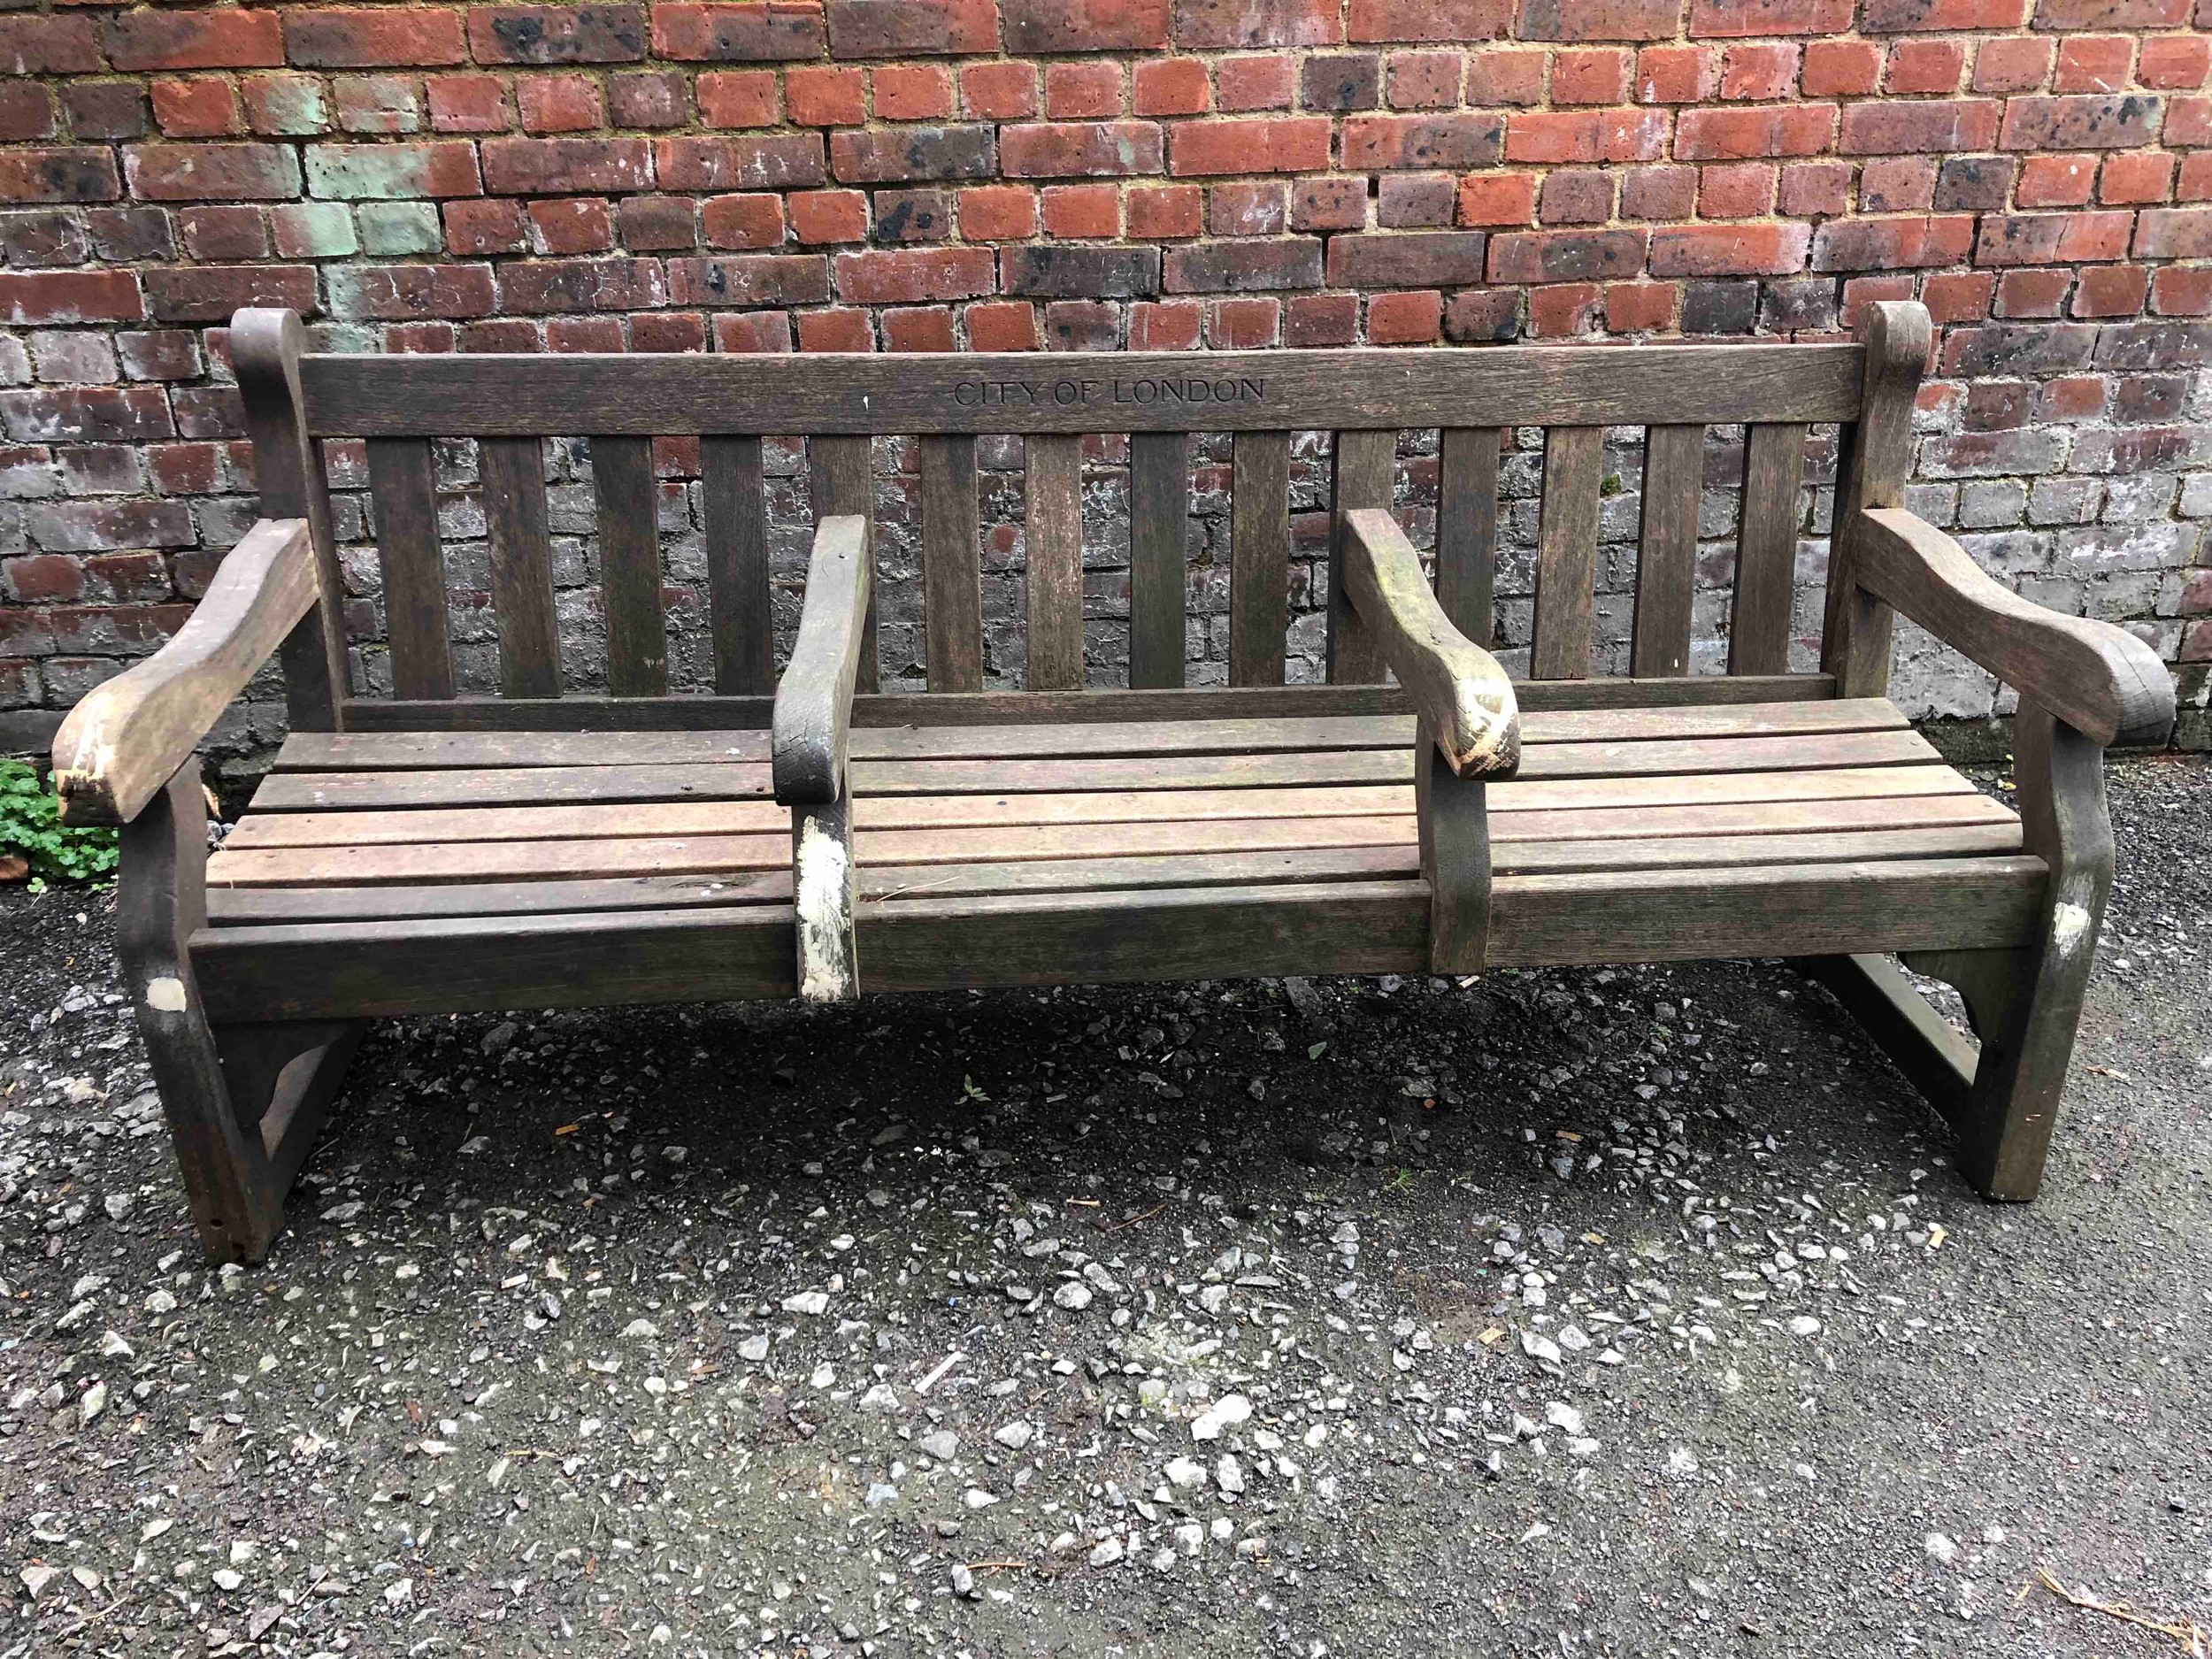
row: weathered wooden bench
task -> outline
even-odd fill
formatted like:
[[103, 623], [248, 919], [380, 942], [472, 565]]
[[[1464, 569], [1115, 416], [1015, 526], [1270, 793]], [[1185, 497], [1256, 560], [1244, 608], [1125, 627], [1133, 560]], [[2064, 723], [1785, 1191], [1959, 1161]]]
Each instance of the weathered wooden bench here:
[[[2162, 664], [2127, 633], [2025, 604], [1901, 504], [1930, 323], [1916, 304], [1877, 305], [1860, 343], [1092, 357], [370, 357], [305, 355], [291, 313], [241, 311], [230, 336], [267, 515], [228, 557], [198, 611], [169, 646], [78, 705], [55, 749], [69, 819], [123, 825], [119, 949], [207, 1253], [257, 1258], [366, 1018], [446, 1011], [1125, 980], [1782, 955], [1809, 960], [1957, 1129], [1963, 1171], [1993, 1198], [2036, 1192], [2112, 869], [2101, 750], [2164, 740], [2175, 703]], [[1886, 697], [1893, 612], [1912, 618], [2016, 689], [2017, 817], [1947, 766]], [[917, 435], [928, 692], [878, 692], [870, 438]], [[1085, 690], [1079, 445], [1095, 432], [1129, 434], [1130, 687]], [[541, 444], [556, 434], [589, 437], [609, 695], [565, 695]], [[502, 696], [457, 696], [430, 439], [478, 441]], [[652, 437], [697, 435], [716, 694], [670, 695]], [[1027, 690], [984, 690], [975, 434], [1025, 441]], [[365, 438], [394, 698], [352, 693], [320, 439]], [[1228, 687], [1184, 687], [1191, 433], [1233, 434]], [[1293, 431], [1334, 434], [1326, 685], [1285, 685]], [[281, 650], [292, 734], [223, 849], [209, 856], [195, 746], [260, 665]], [[1489, 653], [1501, 433], [1547, 429], [1529, 676], [1511, 682]], [[1647, 427], [1630, 676], [1591, 676], [1603, 429]], [[1687, 672], [1708, 427], [1746, 429], [1726, 675]], [[774, 680], [761, 434], [806, 439], [818, 521], [795, 648]], [[1808, 426], [1841, 430], [1824, 618], [1792, 623]], [[1404, 428], [1440, 431], [1434, 587], [1391, 512], [1395, 449]], [[1880, 952], [1957, 985], [1981, 1039], [1977, 1054]], [[1818, 633], [1820, 672], [1790, 672], [1793, 641]]]

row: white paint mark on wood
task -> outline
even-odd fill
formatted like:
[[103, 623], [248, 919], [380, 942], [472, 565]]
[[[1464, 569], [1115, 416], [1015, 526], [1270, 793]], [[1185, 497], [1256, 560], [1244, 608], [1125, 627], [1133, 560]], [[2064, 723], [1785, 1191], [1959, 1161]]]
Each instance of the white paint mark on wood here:
[[813, 814], [803, 817], [799, 842], [795, 900], [798, 941], [801, 1000], [829, 1003], [850, 1000], [856, 995], [850, 956], [852, 928], [849, 850], [841, 839]]
[[178, 1013], [185, 1011], [188, 1006], [187, 994], [181, 980], [174, 976], [160, 976], [150, 980], [146, 987], [146, 1001], [149, 1007], [161, 1012]]
[[2089, 910], [2080, 905], [2062, 902], [2054, 907], [2051, 927], [2053, 949], [2062, 956], [2070, 955], [2078, 948], [2089, 933], [2092, 919]]

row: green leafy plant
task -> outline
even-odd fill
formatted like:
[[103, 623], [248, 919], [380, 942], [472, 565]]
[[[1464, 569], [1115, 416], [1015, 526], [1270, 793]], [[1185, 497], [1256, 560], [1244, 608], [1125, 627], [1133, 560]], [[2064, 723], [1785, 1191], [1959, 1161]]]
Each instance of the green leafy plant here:
[[96, 881], [112, 874], [118, 862], [117, 834], [110, 828], [65, 826], [59, 820], [59, 801], [30, 764], [18, 760], [0, 760], [0, 855], [16, 853], [27, 860], [35, 885], [50, 880]]

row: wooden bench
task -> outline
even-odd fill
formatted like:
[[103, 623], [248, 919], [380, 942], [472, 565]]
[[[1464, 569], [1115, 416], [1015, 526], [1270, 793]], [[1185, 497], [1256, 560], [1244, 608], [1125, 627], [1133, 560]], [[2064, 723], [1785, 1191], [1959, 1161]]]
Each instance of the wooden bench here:
[[[1776, 956], [1807, 959], [1957, 1128], [1964, 1172], [1993, 1198], [2033, 1195], [2060, 1095], [2112, 866], [2101, 750], [2165, 739], [2175, 703], [2163, 665], [2125, 632], [2027, 605], [1901, 505], [1930, 323], [1916, 304], [1879, 304], [1857, 343], [1070, 357], [369, 357], [305, 355], [291, 313], [242, 311], [230, 333], [265, 511], [173, 642], [78, 705], [55, 748], [67, 817], [124, 826], [119, 944], [209, 1256], [257, 1258], [366, 1018], [450, 1011], [1122, 980]], [[1893, 613], [1901, 611], [2018, 689], [2016, 817], [1947, 766], [1886, 697]], [[916, 437], [928, 692], [878, 691], [871, 438]], [[715, 693], [670, 695], [653, 437], [699, 437]], [[1129, 686], [1086, 690], [1080, 443], [1094, 432], [1129, 437]], [[590, 439], [606, 695], [565, 695], [542, 446], [554, 434]], [[501, 696], [457, 695], [430, 440], [477, 440]], [[985, 690], [976, 436], [1014, 434], [1025, 445], [1025, 690]], [[394, 698], [352, 690], [320, 439], [365, 439]], [[1233, 432], [1228, 686], [1184, 686], [1192, 433]], [[211, 858], [194, 747], [261, 664], [281, 652], [292, 733], [241, 823]], [[1333, 434], [1326, 685], [1285, 685], [1293, 432]], [[1518, 683], [1489, 654], [1502, 428], [1546, 428], [1532, 638]], [[1604, 428], [1647, 427], [1630, 675], [1592, 677]], [[1726, 675], [1687, 672], [1709, 426], [1745, 428]], [[818, 524], [795, 648], [774, 679], [762, 435], [806, 439]], [[1808, 429], [1840, 428], [1824, 618], [1793, 616]], [[1440, 431], [1434, 587], [1390, 510], [1400, 433]], [[1937, 1018], [1887, 953], [1961, 988], [1980, 1049]], [[1819, 672], [1791, 672], [1816, 635]]]

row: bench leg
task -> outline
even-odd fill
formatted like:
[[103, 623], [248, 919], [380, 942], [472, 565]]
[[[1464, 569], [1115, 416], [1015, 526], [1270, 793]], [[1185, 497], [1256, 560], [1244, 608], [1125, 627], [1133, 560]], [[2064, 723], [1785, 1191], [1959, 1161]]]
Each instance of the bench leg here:
[[2114, 868], [2114, 846], [2104, 796], [2101, 749], [2024, 700], [2015, 720], [2016, 776], [2026, 849], [2051, 868], [2034, 941], [2018, 949], [1909, 953], [1907, 965], [1957, 987], [1980, 1042], [1978, 1054], [1940, 1021], [1904, 977], [1880, 958], [1826, 958], [1804, 965], [1842, 1000], [1960, 1134], [1959, 1164], [1970, 1182], [1988, 1199], [2023, 1202], [2035, 1197], [2060, 1104]]
[[205, 809], [196, 760], [188, 762], [121, 833], [118, 905], [118, 949], [204, 1249], [209, 1262], [261, 1260], [280, 1223], [282, 1199], [311, 1147], [361, 1034], [361, 1022], [214, 1025], [204, 1016], [189, 952], [189, 937], [204, 919]]

